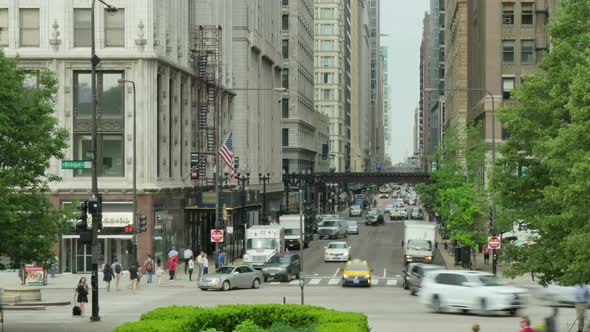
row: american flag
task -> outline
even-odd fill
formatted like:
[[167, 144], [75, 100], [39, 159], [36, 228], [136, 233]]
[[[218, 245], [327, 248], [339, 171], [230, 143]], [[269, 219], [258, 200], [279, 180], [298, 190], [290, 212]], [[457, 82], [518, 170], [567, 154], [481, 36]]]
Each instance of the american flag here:
[[222, 146], [221, 147], [219, 152], [220, 156], [229, 168], [230, 168], [231, 172], [230, 178], [233, 179], [235, 176], [234, 158], [233, 151], [232, 136], [232, 132], [230, 132], [226, 138]]

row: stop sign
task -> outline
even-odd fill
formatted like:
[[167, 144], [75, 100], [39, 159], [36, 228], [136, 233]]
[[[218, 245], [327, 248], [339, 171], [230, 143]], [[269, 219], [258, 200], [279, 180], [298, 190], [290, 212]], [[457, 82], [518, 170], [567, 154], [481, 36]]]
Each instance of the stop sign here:
[[501, 241], [499, 237], [495, 236], [492, 236], [488, 238], [488, 248], [493, 249], [500, 249], [501, 247]]
[[211, 232], [211, 242], [223, 242], [224, 236], [223, 230], [216, 229], [212, 229]]

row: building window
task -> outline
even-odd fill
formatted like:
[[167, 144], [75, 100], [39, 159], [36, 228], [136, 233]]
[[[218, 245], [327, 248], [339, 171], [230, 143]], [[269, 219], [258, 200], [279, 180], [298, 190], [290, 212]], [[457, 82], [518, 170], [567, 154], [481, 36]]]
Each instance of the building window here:
[[513, 77], [503, 77], [502, 80], [502, 90], [503, 100], [509, 100], [511, 97], [511, 92], [515, 85], [515, 78]]
[[119, 9], [115, 12], [109, 12], [105, 10], [105, 47], [125, 47], [125, 13], [124, 9]]
[[524, 25], [532, 25], [533, 23], [533, 4], [532, 2], [528, 3], [524, 2], [522, 3], [521, 4], [521, 24]]
[[334, 90], [332, 89], [322, 89], [322, 99], [325, 100], [333, 100], [334, 98]]
[[333, 51], [334, 49], [334, 44], [335, 46], [334, 40], [320, 40], [320, 50], [323, 51]]
[[320, 18], [328, 19], [333, 18], [334, 18], [334, 8], [320, 8]]
[[320, 35], [334, 35], [334, 24], [320, 24]]
[[[125, 129], [124, 104], [124, 88], [117, 83], [118, 79], [123, 78], [123, 72], [97, 72], [97, 96], [100, 106], [97, 110], [98, 116], [97, 157], [97, 167], [99, 176], [113, 176], [120, 177], [124, 176], [124, 133]], [[91, 139], [91, 127], [92, 105], [90, 72], [74, 72], [74, 160], [91, 160], [92, 156]], [[73, 171], [75, 176], [90, 176], [92, 170], [86, 169]]]
[[74, 47], [91, 47], [91, 10], [85, 8], [83, 9], [74, 9]]
[[510, 25], [514, 24], [514, 3], [503, 3], [503, 24]]
[[330, 84], [334, 83], [334, 73], [323, 73], [323, 83], [326, 84]]
[[40, 45], [39, 14], [39, 9], [35, 8], [24, 8], [19, 10], [20, 38], [20, 47], [37, 47]]
[[8, 9], [6, 8], [1, 8], [0, 11], [0, 46], [8, 46]]
[[289, 1], [287, 0], [282, 0], [282, 5], [284, 6], [288, 6], [289, 5]]
[[284, 147], [288, 147], [289, 145], [289, 129], [287, 128], [283, 128], [282, 131], [282, 146]]
[[521, 43], [521, 63], [524, 64], [533, 64], [534, 43], [534, 41], [532, 40], [522, 40]]
[[286, 30], [285, 31], [289, 30], [289, 15], [287, 14], [283, 15], [282, 16], [282, 30]]
[[335, 60], [334, 56], [321, 56], [320, 59], [320, 65], [323, 67], [334, 67], [335, 63]]
[[282, 87], [286, 89], [290, 88], [289, 87], [289, 70], [286, 68], [282, 70]]
[[283, 98], [282, 101], [282, 117], [285, 118], [289, 118], [289, 98]]
[[504, 40], [502, 43], [502, 53], [503, 51], [502, 63], [507, 64], [513, 64], [514, 62], [514, 41], [512, 40]]
[[289, 40], [287, 39], [283, 39], [282, 42], [282, 51], [283, 57], [284, 59], [288, 59], [289, 55]]

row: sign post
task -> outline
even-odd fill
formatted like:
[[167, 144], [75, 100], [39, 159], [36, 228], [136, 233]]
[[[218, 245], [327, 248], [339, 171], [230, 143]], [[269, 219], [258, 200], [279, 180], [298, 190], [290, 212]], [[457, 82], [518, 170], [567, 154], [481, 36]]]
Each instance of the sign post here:
[[223, 241], [224, 237], [224, 233], [223, 230], [217, 229], [212, 229], [211, 232], [211, 242], [218, 243], [224, 242]]
[[497, 260], [496, 254], [496, 250], [501, 248], [501, 241], [499, 237], [495, 236], [491, 236], [489, 237], [488, 238], [488, 247], [492, 250], [493, 270], [493, 274], [496, 275], [496, 258]]

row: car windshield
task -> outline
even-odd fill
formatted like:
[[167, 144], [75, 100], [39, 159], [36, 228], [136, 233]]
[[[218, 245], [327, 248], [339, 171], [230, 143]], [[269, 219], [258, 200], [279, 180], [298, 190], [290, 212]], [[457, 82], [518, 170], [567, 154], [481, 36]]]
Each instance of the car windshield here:
[[357, 221], [353, 220], [351, 220], [347, 221], [348, 225], [351, 226], [356, 226], [358, 225]]
[[371, 215], [377, 215], [378, 213], [378, 211], [376, 210], [371, 210], [366, 214]]
[[276, 249], [278, 248], [277, 243], [275, 239], [262, 238], [260, 239], [248, 239], [246, 248], [249, 249]]
[[300, 235], [300, 229], [294, 228], [290, 229], [284, 229], [284, 233], [286, 236], [289, 235]]
[[343, 243], [333, 243], [328, 245], [328, 249], [346, 249], [347, 247], [347, 245]]
[[322, 221], [319, 225], [319, 227], [335, 227], [336, 225], [336, 221]]
[[348, 265], [346, 269], [350, 271], [366, 271], [368, 270], [368, 266], [364, 264], [360, 263], [354, 263], [349, 265]]
[[231, 274], [234, 268], [235, 267], [231, 267], [225, 266], [227, 267], [222, 267], [217, 269], [215, 272], [215, 273], [222, 274]]
[[360, 206], [353, 206], [352, 205], [351, 210], [360, 210], [361, 209]]
[[290, 257], [288, 256], [276, 255], [272, 257], [271, 257], [268, 262], [270, 263], [281, 264], [289, 264], [290, 262]]
[[492, 275], [487, 275], [485, 276], [480, 276], [479, 279], [481, 283], [485, 286], [502, 286], [506, 284], [500, 279]]
[[407, 249], [410, 250], [421, 250], [428, 251], [432, 250], [432, 246], [431, 241], [425, 240], [409, 240], [408, 242]]

